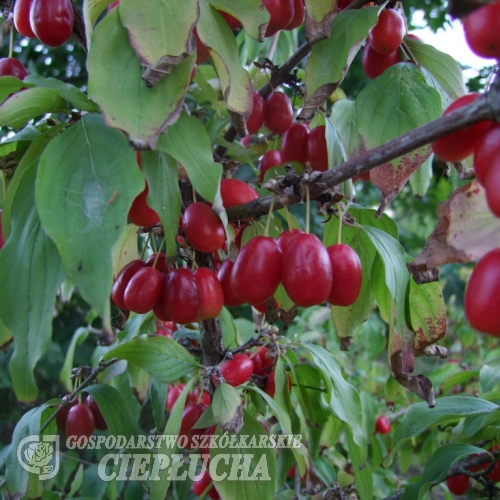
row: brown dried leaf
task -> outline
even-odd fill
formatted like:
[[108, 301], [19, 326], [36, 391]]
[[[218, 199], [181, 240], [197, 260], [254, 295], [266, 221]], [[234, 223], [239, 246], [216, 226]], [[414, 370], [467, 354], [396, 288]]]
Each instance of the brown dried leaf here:
[[306, 12], [305, 35], [308, 42], [312, 45], [329, 37], [331, 30], [331, 24], [336, 13], [336, 0], [306, 0]]

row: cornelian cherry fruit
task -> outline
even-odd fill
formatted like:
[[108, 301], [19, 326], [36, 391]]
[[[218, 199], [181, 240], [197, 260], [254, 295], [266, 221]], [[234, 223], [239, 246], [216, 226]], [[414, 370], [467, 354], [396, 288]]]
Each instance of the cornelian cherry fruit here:
[[390, 421], [388, 417], [384, 415], [379, 415], [376, 420], [375, 427], [375, 432], [378, 433], [383, 434], [387, 434], [389, 433], [391, 429], [391, 425]]
[[292, 123], [289, 129], [283, 134], [280, 147], [281, 155], [283, 163], [294, 161], [304, 164], [308, 162], [308, 146], [309, 128], [306, 124], [300, 123]]
[[89, 394], [85, 400], [85, 404], [89, 407], [94, 417], [95, 428], [99, 430], [105, 430], [109, 428], [96, 401], [95, 400], [92, 395]]
[[120, 271], [113, 284], [111, 295], [111, 299], [118, 308], [125, 311], [128, 310], [124, 301], [124, 294], [128, 284], [134, 275], [146, 265], [142, 260], [133, 260]]
[[254, 90], [253, 97], [253, 103], [252, 110], [246, 123], [248, 134], [253, 134], [257, 132], [262, 126], [264, 122], [264, 99], [260, 93]]
[[220, 186], [221, 194], [223, 205], [226, 208], [246, 203], [258, 198], [259, 196], [256, 190], [246, 183], [238, 179], [222, 179]]
[[445, 481], [450, 492], [457, 496], [464, 495], [467, 491], [469, 487], [470, 483], [470, 477], [464, 474], [460, 474], [449, 478]]
[[382, 55], [377, 52], [372, 48], [370, 43], [367, 41], [363, 49], [362, 56], [362, 66], [369, 79], [374, 79], [381, 75], [388, 68], [400, 62], [400, 49], [396, 49], [394, 52]]
[[215, 274], [209, 269], [205, 267], [201, 267], [192, 272], [199, 289], [201, 297], [201, 306], [198, 320], [203, 320], [215, 318], [220, 314], [224, 305], [224, 294], [222, 286]]
[[[203, 493], [213, 482], [208, 469], [204, 469], [196, 479], [193, 483], [193, 491], [196, 496], [201, 496]], [[210, 499], [215, 500], [221, 499], [215, 487], [213, 486], [208, 490], [207, 495]]]
[[[194, 448], [194, 444], [192, 440], [192, 434], [193, 428], [205, 410], [207, 406], [202, 403], [192, 403], [187, 404], [183, 410], [181, 424], [179, 432], [179, 443], [184, 445], [183, 441], [186, 441], [186, 445], [185, 448], [190, 450]], [[184, 438], [185, 435], [188, 439]]]
[[[274, 398], [275, 393], [276, 389], [276, 383], [275, 376], [276, 372], [272, 371], [269, 375], [266, 384], [266, 388], [265, 392], [270, 396]], [[292, 381], [290, 376], [287, 372], [288, 386], [288, 391], [290, 392], [292, 388]]]
[[189, 205], [186, 209], [183, 216], [183, 227], [186, 238], [191, 245], [197, 250], [207, 253], [211, 253], [216, 251], [222, 247], [225, 241], [225, 231], [221, 220], [213, 210], [207, 204], [200, 202], [196, 202]]
[[283, 162], [281, 152], [278, 150], [268, 150], [263, 156], [260, 162], [259, 166], [260, 176], [260, 180], [263, 181], [265, 174], [269, 169], [282, 165]]
[[68, 437], [73, 436], [79, 438], [84, 436], [88, 438], [93, 434], [95, 427], [95, 420], [91, 410], [86, 404], [77, 404], [72, 406], [71, 406], [68, 412], [66, 420], [65, 432]]
[[270, 15], [270, 20], [265, 33], [266, 38], [273, 35], [278, 31], [286, 28], [292, 21], [294, 14], [294, 5], [293, 0], [263, 0], [263, 4]]
[[[62, 433], [66, 433], [66, 422], [68, 413], [70, 408], [79, 402], [75, 398], [71, 404], [72, 405], [64, 406], [62, 407], [57, 414], [55, 418], [57, 427]], [[66, 401], [68, 398], [68, 396], [64, 396], [61, 401]]]
[[166, 313], [175, 323], [184, 324], [197, 321], [201, 310], [201, 294], [196, 280], [191, 271], [185, 268], [179, 268], [171, 271], [166, 276], [163, 282], [163, 287], [161, 297], [163, 307]]
[[284, 253], [293, 239], [297, 236], [304, 233], [302, 230], [295, 228], [291, 229], [289, 229], [280, 234], [278, 238], [278, 242], [283, 253]]
[[500, 32], [498, 28], [498, 19], [500, 19], [500, 2], [497, 1], [478, 8], [466, 16], [463, 23], [465, 38], [471, 50], [479, 57], [500, 59]]
[[236, 387], [248, 381], [253, 372], [254, 368], [253, 360], [246, 354], [242, 353], [238, 353], [233, 356], [233, 359], [229, 359], [223, 362], [220, 366], [221, 375], [222, 375], [227, 383], [234, 387]]
[[373, 50], [382, 55], [390, 54], [399, 48], [405, 34], [405, 25], [403, 17], [395, 9], [383, 9], [379, 16], [378, 22], [371, 31], [368, 37], [368, 40]]
[[160, 222], [160, 219], [158, 215], [147, 203], [146, 199], [149, 192], [149, 188], [147, 184], [145, 188], [134, 200], [129, 210], [128, 218], [134, 225], [145, 227], [150, 227], [154, 226]]
[[136, 272], [129, 281], [124, 293], [123, 299], [127, 310], [140, 314], [143, 314], [151, 311], [158, 301], [161, 295], [164, 275], [156, 268], [146, 266]]
[[304, 23], [305, 15], [305, 9], [304, 0], [293, 0], [293, 4], [294, 12], [292, 19], [288, 25], [286, 26], [285, 30], [290, 31], [300, 26]]
[[223, 289], [224, 297], [224, 302], [225, 306], [236, 306], [244, 304], [235, 294], [232, 288], [231, 279], [231, 275], [234, 264], [231, 260], [227, 259], [221, 266], [217, 274], [220, 283]]
[[14, 24], [18, 32], [23, 36], [29, 38], [37, 38], [31, 27], [30, 20], [30, 11], [34, 0], [16, 0], [14, 7], [13, 16]]
[[17, 78], [22, 81], [27, 75], [27, 70], [21, 62], [14, 58], [2, 58], [0, 61], [0, 76], [12, 76]]
[[273, 92], [264, 102], [264, 124], [273, 134], [282, 134], [289, 129], [293, 122], [293, 109], [289, 98], [284, 92]]
[[336, 244], [326, 248], [332, 265], [332, 288], [328, 297], [327, 302], [333, 305], [344, 306], [352, 305], [358, 298], [362, 284], [362, 268], [360, 258], [354, 249], [348, 245], [344, 244]]
[[70, 37], [72, 33], [74, 20], [73, 5], [71, 0], [34, 0], [31, 7], [30, 14], [30, 24], [33, 31], [41, 42], [50, 47], [56, 47], [65, 43]]
[[484, 186], [484, 183], [487, 173], [494, 162], [500, 155], [500, 124], [496, 123], [491, 123], [486, 130], [484, 134], [477, 141], [474, 150], [473, 162], [477, 181]]
[[307, 159], [312, 169], [318, 171], [324, 171], [328, 170], [328, 156], [327, 143], [325, 135], [326, 127], [323, 125], [319, 125], [310, 131], [308, 136], [307, 155]]

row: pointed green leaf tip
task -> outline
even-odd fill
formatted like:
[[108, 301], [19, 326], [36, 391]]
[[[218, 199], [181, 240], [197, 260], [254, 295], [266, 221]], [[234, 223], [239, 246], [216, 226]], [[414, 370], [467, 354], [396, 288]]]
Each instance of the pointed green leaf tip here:
[[112, 283], [112, 252], [126, 225], [128, 210], [133, 200], [144, 187], [144, 180], [138, 168], [134, 154], [123, 135], [104, 125], [101, 115], [87, 115], [51, 141], [41, 156], [36, 189], [36, 199], [43, 227], [56, 244], [60, 252], [67, 275], [76, 284], [85, 300], [94, 307], [108, 328], [110, 320], [110, 295]]

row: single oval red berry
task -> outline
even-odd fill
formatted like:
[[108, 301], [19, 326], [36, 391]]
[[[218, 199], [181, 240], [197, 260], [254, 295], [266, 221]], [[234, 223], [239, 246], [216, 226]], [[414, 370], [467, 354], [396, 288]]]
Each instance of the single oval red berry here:
[[297, 236], [305, 233], [301, 230], [296, 228], [292, 229], [289, 229], [280, 234], [278, 238], [278, 242], [283, 253], [284, 253], [293, 239]]
[[496, 2], [485, 5], [475, 10], [466, 16], [463, 23], [465, 38], [469, 46], [474, 53], [480, 57], [500, 59], [500, 31], [498, 28], [498, 21], [500, 18], [500, 2]]
[[185, 211], [183, 217], [183, 226], [185, 235], [189, 243], [196, 249], [202, 252], [209, 253], [215, 252], [222, 247], [225, 241], [225, 231], [221, 220], [213, 210], [207, 204], [200, 202], [196, 202], [189, 205]]
[[390, 421], [388, 417], [384, 415], [379, 415], [376, 420], [375, 427], [375, 431], [376, 433], [387, 434], [389, 433], [391, 429], [391, 425]]
[[195, 446], [192, 440], [192, 436], [193, 428], [207, 407], [204, 403], [188, 403], [185, 407], [183, 411], [178, 441], [182, 445], [186, 444], [185, 448], [190, 450], [195, 448]]
[[390, 54], [398, 49], [401, 44], [406, 31], [403, 17], [395, 9], [383, 9], [379, 16], [378, 22], [371, 31], [368, 37], [368, 40], [373, 50], [382, 55]]
[[254, 90], [253, 97], [253, 103], [252, 110], [246, 123], [248, 134], [253, 134], [257, 132], [262, 126], [264, 121], [264, 99], [260, 93]]
[[234, 179], [223, 179], [220, 185], [222, 201], [225, 209], [234, 206], [246, 203], [258, 198], [259, 196], [256, 190], [246, 183], [238, 179]]
[[193, 275], [197, 283], [201, 296], [201, 306], [198, 320], [204, 320], [218, 317], [221, 312], [224, 305], [224, 294], [222, 286], [215, 274], [209, 269], [205, 267], [200, 267], [193, 272]]
[[41, 42], [51, 47], [56, 47], [65, 43], [70, 37], [73, 30], [74, 14], [71, 0], [34, 0], [30, 12], [30, 24], [33, 31]]
[[99, 430], [107, 430], [108, 426], [97, 403], [90, 393], [86, 398], [85, 403], [90, 409], [94, 417], [95, 424], [95, 428]]
[[282, 134], [290, 128], [293, 122], [293, 109], [289, 97], [282, 92], [273, 92], [264, 102], [264, 124], [273, 134]]
[[77, 439], [84, 436], [88, 438], [93, 434], [95, 427], [95, 422], [93, 414], [89, 407], [84, 404], [77, 404], [70, 407], [67, 415], [65, 431], [68, 437], [73, 436]]
[[2, 58], [0, 61], [0, 76], [12, 76], [17, 78], [22, 81], [27, 75], [27, 70], [21, 62], [14, 58]]
[[281, 155], [280, 151], [276, 150], [268, 150], [263, 156], [260, 162], [259, 166], [260, 176], [260, 180], [263, 181], [266, 172], [270, 169], [279, 166], [283, 164]]
[[362, 284], [362, 268], [360, 258], [354, 249], [348, 245], [344, 244], [336, 244], [327, 248], [332, 266], [332, 288], [328, 297], [327, 302], [333, 305], [344, 306], [352, 305], [358, 298]]
[[[60, 432], [65, 433], [66, 431], [66, 426], [67, 416], [70, 408], [79, 402], [75, 398], [71, 404], [72, 405], [64, 406], [62, 407], [57, 414], [55, 418], [56, 422], [56, 424]], [[66, 401], [68, 398], [68, 396], [64, 396], [61, 401]]]
[[451, 477], [446, 480], [446, 483], [450, 492], [457, 496], [464, 495], [467, 491], [469, 487], [470, 483], [470, 477], [464, 474], [461, 474]]
[[270, 20], [265, 35], [267, 38], [273, 35], [278, 31], [286, 28], [292, 21], [294, 13], [294, 7], [293, 0], [263, 0], [263, 4], [270, 15]]
[[142, 260], [133, 260], [121, 270], [113, 283], [111, 295], [111, 299], [116, 306], [124, 311], [128, 310], [124, 301], [124, 294], [128, 284], [134, 275], [146, 265]]
[[231, 279], [231, 275], [234, 264], [231, 260], [227, 259], [221, 266], [218, 272], [217, 276], [220, 282], [223, 289], [224, 297], [224, 302], [225, 306], [236, 306], [244, 304], [235, 294], [232, 288]]
[[36, 38], [36, 34], [34, 33], [30, 23], [30, 11], [34, 0], [16, 0], [13, 13], [14, 24], [18, 32], [23, 36], [29, 38]]
[[308, 144], [309, 128], [306, 124], [298, 123], [293, 123], [287, 131], [283, 134], [280, 147], [282, 162], [284, 163], [294, 161], [304, 164], [308, 162]]
[[324, 171], [328, 170], [329, 163], [327, 146], [326, 135], [325, 137], [326, 127], [323, 125], [319, 125], [310, 131], [308, 136], [307, 159], [312, 169], [318, 171]]
[[193, 30], [193, 34], [195, 38], [197, 55], [196, 58], [196, 64], [199, 65], [206, 61], [210, 58], [210, 52], [208, 48], [201, 40], [198, 35], [196, 27]]
[[299, 27], [304, 23], [305, 15], [305, 9], [304, 0], [293, 0], [293, 4], [294, 12], [292, 19], [288, 25], [286, 26], [285, 30], [289, 31]]
[[481, 332], [494, 336], [500, 336], [500, 310], [498, 307], [498, 297], [500, 297], [500, 247], [489, 252], [480, 259], [473, 271], [470, 277], [466, 290], [464, 300], [464, 308], [467, 319], [473, 328]]
[[491, 211], [496, 217], [500, 217], [500, 192], [498, 188], [500, 184], [500, 156], [497, 156], [493, 161], [489, 167], [488, 171], [484, 180], [484, 186], [486, 194], [486, 198], [488, 206]]
[[130, 280], [124, 292], [124, 302], [127, 310], [140, 314], [146, 313], [152, 310], [160, 298], [163, 284], [163, 274], [156, 268], [146, 266], [136, 272]]
[[184, 388], [184, 384], [179, 384], [175, 386], [173, 386], [169, 384], [168, 387], [167, 397], [166, 402], [166, 407], [169, 412], [171, 412], [182, 391]]
[[247, 354], [241, 353], [233, 355], [233, 359], [229, 359], [223, 362], [220, 366], [221, 373], [227, 383], [234, 387], [236, 387], [248, 381], [253, 372], [254, 366], [253, 361]]
[[190, 270], [185, 268], [179, 268], [171, 271], [164, 279], [161, 298], [165, 312], [175, 323], [184, 324], [197, 321], [201, 308], [201, 295], [195, 278]]
[[129, 210], [128, 219], [135, 225], [143, 227], [151, 227], [159, 223], [160, 219], [158, 215], [147, 203], [147, 196], [149, 192], [149, 188], [146, 183], [145, 188], [134, 200]]
[[495, 123], [491, 123], [485, 132], [477, 141], [475, 146], [473, 159], [476, 178], [480, 184], [484, 185], [484, 183], [487, 173], [494, 162], [500, 155], [500, 124]]
[[369, 42], [366, 42], [362, 54], [362, 66], [369, 79], [374, 79], [382, 74], [388, 68], [400, 62], [400, 49], [396, 49], [394, 52], [384, 55], [377, 53], [371, 46]]

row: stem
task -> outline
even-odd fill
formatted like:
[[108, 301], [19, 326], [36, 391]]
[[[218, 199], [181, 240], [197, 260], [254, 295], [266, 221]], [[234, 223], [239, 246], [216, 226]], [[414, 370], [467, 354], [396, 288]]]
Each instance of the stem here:
[[310, 229], [310, 192], [309, 185], [307, 184], [305, 185], [306, 199], [306, 218], [305, 233], [309, 235]]
[[292, 225], [291, 220], [290, 213], [288, 209], [288, 206], [285, 205], [284, 207], [289, 231], [292, 232]]
[[341, 244], [342, 223], [342, 220], [343, 216], [341, 207], [339, 203], [336, 203], [337, 208], [338, 212], [339, 224], [337, 242], [337, 244]]
[[149, 244], [149, 241], [151, 237], [151, 232], [149, 232], [144, 246], [141, 254], [140, 259], [141, 261], [144, 260], [145, 253], [147, 248]]
[[9, 58], [12, 58], [13, 54], [13, 43], [14, 31], [14, 27], [13, 20], [10, 26], [9, 41]]
[[272, 198], [268, 216], [266, 223], [264, 236], [268, 237], [269, 231], [270, 223], [272, 216], [273, 209], [276, 198], [276, 194], [274, 193]]
[[165, 241], [165, 237], [164, 236], [160, 244], [156, 253], [156, 256], [152, 267], [156, 267], [158, 259], [159, 259], [161, 249]]

